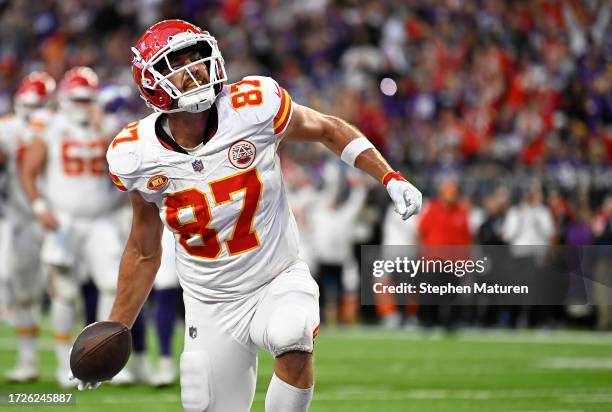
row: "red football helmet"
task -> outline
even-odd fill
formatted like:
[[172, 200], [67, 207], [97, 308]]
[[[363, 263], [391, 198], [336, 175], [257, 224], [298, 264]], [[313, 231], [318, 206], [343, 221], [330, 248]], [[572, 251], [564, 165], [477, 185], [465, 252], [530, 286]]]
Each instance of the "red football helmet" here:
[[58, 94], [59, 108], [68, 118], [78, 123], [85, 124], [90, 120], [92, 107], [96, 102], [98, 95], [99, 80], [97, 75], [91, 68], [83, 66], [77, 66], [67, 71], [60, 82]]
[[60, 83], [59, 90], [59, 99], [82, 100], [93, 100], [97, 97], [99, 82], [97, 74], [90, 67], [78, 66], [67, 71], [64, 75]]
[[[131, 47], [134, 54], [132, 65], [134, 78], [141, 95], [149, 107], [157, 111], [168, 113], [180, 111], [198, 112], [206, 110], [211, 107], [227, 79], [224, 67], [224, 61], [218, 48], [216, 39], [207, 32], [192, 24], [182, 20], [165, 20], [154, 25], [147, 29], [137, 43], [136, 47]], [[202, 58], [196, 60], [179, 67], [172, 67], [169, 57], [171, 53], [191, 47], [199, 49]], [[184, 70], [191, 77], [194, 87], [183, 93], [168, 79]], [[207, 83], [197, 79], [189, 68], [200, 64], [205, 64], [208, 71], [209, 79]]]
[[44, 72], [33, 72], [22, 80], [15, 96], [16, 103], [20, 105], [35, 106], [40, 106], [46, 103], [55, 89], [55, 80], [48, 74]]

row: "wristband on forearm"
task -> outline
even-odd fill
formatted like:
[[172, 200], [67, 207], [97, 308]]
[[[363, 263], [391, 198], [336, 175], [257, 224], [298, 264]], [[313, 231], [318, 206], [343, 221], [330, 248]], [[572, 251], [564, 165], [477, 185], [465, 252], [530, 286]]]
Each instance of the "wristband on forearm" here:
[[393, 179], [404, 181], [407, 181], [399, 172], [395, 171], [390, 171], [386, 173], [385, 173], [381, 180], [381, 183], [385, 186]]
[[46, 203], [43, 199], [39, 198], [38, 198], [33, 201], [31, 205], [32, 207], [32, 211], [33, 211], [35, 215], [39, 216], [44, 213], [48, 211], [48, 207]]
[[363, 152], [371, 148], [375, 148], [371, 142], [365, 137], [360, 137], [349, 142], [344, 148], [341, 154], [341, 159], [351, 167], [355, 167], [355, 162], [358, 156]]

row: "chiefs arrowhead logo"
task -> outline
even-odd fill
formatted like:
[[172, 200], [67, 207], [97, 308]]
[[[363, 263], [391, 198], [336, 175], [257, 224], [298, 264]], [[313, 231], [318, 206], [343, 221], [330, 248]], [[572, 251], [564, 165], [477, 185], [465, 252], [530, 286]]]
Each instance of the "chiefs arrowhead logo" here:
[[228, 157], [231, 164], [235, 167], [240, 169], [244, 169], [248, 167], [253, 164], [255, 157], [256, 153], [256, 149], [253, 143], [245, 140], [241, 140], [241, 141], [234, 143], [230, 148], [228, 152]]
[[150, 178], [147, 183], [147, 188], [151, 190], [157, 191], [161, 190], [167, 186], [169, 180], [167, 176], [161, 175], [155, 175]]

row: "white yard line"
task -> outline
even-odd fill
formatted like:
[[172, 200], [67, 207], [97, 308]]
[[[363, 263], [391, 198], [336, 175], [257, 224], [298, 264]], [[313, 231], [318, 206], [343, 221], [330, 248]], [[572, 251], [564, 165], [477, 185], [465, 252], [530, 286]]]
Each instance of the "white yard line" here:
[[[561, 345], [572, 344], [595, 345], [612, 345], [612, 333], [552, 331], [511, 331], [499, 330], [487, 331], [467, 330], [451, 335], [451, 339], [468, 342], [487, 342], [517, 344], [548, 344]], [[449, 339], [449, 335], [439, 331], [434, 331], [430, 333], [422, 332], [383, 331], [375, 329], [360, 329], [330, 330], [322, 329], [320, 333], [322, 339], [346, 338], [364, 340], [397, 340], [420, 341], [440, 341]]]
[[555, 369], [612, 369], [612, 359], [608, 358], [586, 357], [568, 358], [562, 357], [564, 358], [551, 358], [542, 361], [538, 366], [542, 368]]

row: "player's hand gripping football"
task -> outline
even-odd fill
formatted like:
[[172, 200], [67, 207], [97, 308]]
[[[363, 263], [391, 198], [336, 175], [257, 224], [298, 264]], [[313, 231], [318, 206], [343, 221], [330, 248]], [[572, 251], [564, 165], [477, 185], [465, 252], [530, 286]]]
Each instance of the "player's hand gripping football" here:
[[77, 387], [79, 391], [91, 390], [95, 390], [96, 389], [100, 386], [102, 382], [84, 382], [75, 377], [71, 374], [69, 380], [78, 382]]
[[104, 381], [110, 380], [125, 367], [130, 355], [132, 344], [131, 332], [126, 325], [120, 322], [110, 321], [100, 321], [92, 324], [83, 329], [72, 346], [70, 354], [70, 367], [73, 375], [72, 379], [78, 381], [78, 389], [82, 391], [88, 389], [96, 389]]
[[421, 211], [422, 205], [422, 194], [416, 187], [407, 181], [397, 172], [390, 172], [383, 178], [383, 182], [395, 206], [395, 211], [405, 220]]

